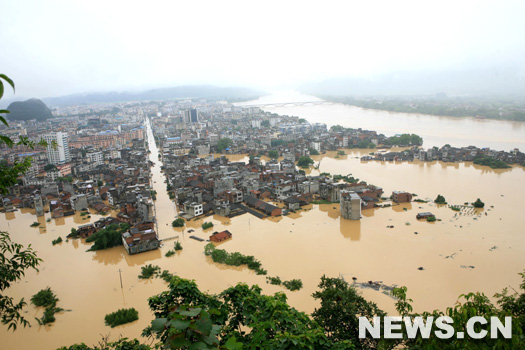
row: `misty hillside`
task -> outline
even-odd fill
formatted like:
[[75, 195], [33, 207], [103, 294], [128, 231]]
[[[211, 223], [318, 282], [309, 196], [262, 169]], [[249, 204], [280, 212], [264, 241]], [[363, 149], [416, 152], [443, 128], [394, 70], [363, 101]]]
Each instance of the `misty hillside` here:
[[181, 98], [202, 98], [226, 100], [232, 102], [255, 99], [263, 95], [260, 91], [256, 91], [251, 89], [240, 87], [219, 87], [207, 85], [205, 86], [183, 86], [168, 88], [161, 88], [138, 92], [104, 92], [98, 93], [76, 94], [58, 97], [45, 98], [44, 101], [49, 105], [53, 106], [101, 103], [153, 100], [165, 100]]
[[46, 105], [45, 103], [38, 99], [34, 98], [24, 101], [12, 102], [7, 109], [11, 112], [7, 116], [9, 120], [28, 120], [35, 119], [40, 121], [48, 119], [53, 117], [50, 109]]
[[317, 83], [308, 84], [300, 88], [302, 92], [319, 96], [354, 96], [387, 95], [422, 95], [433, 94], [462, 95], [488, 95], [493, 96], [516, 95], [525, 95], [525, 75], [517, 69], [506, 67], [490, 69], [435, 72], [401, 72], [382, 75], [374, 78], [348, 78], [330, 79]]

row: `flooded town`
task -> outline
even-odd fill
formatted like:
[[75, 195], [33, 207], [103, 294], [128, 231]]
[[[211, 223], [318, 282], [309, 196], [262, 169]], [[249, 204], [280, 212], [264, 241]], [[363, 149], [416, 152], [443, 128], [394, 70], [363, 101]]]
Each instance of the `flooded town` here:
[[[519, 274], [525, 266], [520, 202], [524, 195], [525, 155], [516, 147], [507, 150], [449, 144], [423, 147], [424, 141], [418, 134], [385, 134], [353, 127], [351, 118], [344, 125], [312, 122], [305, 118], [245, 104], [189, 99], [172, 101], [126, 103], [54, 108], [52, 120], [12, 122], [3, 132], [54, 141], [57, 145], [31, 149], [21, 146], [1, 149], [7, 165], [29, 156], [34, 160], [30, 169], [2, 198], [0, 229], [9, 232], [16, 242], [32, 246], [43, 261], [38, 271], [28, 271], [22, 283], [12, 286], [8, 294], [28, 300], [39, 290], [49, 287], [55, 292], [63, 309], [51, 325], [35, 325], [15, 331], [0, 330], [6, 349], [54, 348], [80, 342], [95, 344], [102, 335], [138, 337], [153, 317], [146, 300], [167, 288], [163, 279], [138, 279], [141, 269], [149, 263], [180, 277], [195, 280], [201, 290], [216, 293], [240, 282], [259, 285], [266, 294], [285, 292], [291, 306], [310, 314], [318, 305], [312, 297], [322, 275], [341, 278], [357, 287], [360, 293], [389, 312], [394, 312], [393, 287], [406, 286], [418, 312], [441, 309], [454, 304], [460, 294], [474, 290], [490, 296], [506, 287], [519, 285]], [[218, 248], [255, 257], [263, 266], [258, 270], [219, 263], [203, 253], [210, 240]], [[104, 315], [110, 310], [132, 306], [138, 310], [140, 320], [112, 329], [104, 325]], [[268, 282], [267, 276], [277, 276], [285, 280], [301, 280], [302, 288], [293, 291]], [[25, 308], [28, 318], [40, 317], [41, 310], [31, 305]], [[177, 242], [182, 249], [172, 250]]]

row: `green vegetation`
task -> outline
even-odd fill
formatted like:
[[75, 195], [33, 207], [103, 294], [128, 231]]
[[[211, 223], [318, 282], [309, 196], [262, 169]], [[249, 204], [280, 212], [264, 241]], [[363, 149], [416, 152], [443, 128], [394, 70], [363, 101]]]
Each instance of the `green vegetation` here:
[[277, 159], [279, 156], [279, 152], [276, 150], [271, 150], [268, 152], [268, 156], [273, 159]]
[[52, 244], [53, 246], [57, 244], [62, 243], [63, 241], [61, 237], [56, 238], [58, 239], [52, 240]]
[[229, 253], [222, 249], [217, 249], [213, 243], [208, 243], [205, 247], [204, 251], [206, 256], [211, 256], [212, 260], [215, 262], [232, 266], [236, 266], [247, 265], [248, 268], [255, 271], [257, 275], [266, 275], [267, 271], [261, 267], [261, 263], [256, 259], [252, 256], [247, 256], [240, 253], [239, 252]]
[[33, 98], [25, 101], [19, 101], [13, 102], [7, 107], [10, 111], [9, 119], [16, 121], [36, 119], [38, 121], [45, 121], [45, 120], [53, 117], [50, 109], [46, 106], [44, 102], [38, 99]]
[[267, 283], [274, 285], [281, 285], [282, 283], [282, 282], [279, 276], [273, 277], [268, 277], [270, 276], [266, 277]]
[[363, 99], [351, 97], [338, 97], [322, 96], [323, 99], [365, 108], [397, 112], [414, 113], [443, 116], [462, 117], [468, 116], [475, 117], [483, 116], [482, 117], [491, 119], [508, 120], [525, 121], [525, 106], [514, 99], [504, 98], [487, 98], [487, 96], [451, 97], [440, 98], [424, 97], [409, 97], [405, 98], [401, 97], [371, 97]]
[[141, 274], [137, 277], [140, 279], [149, 279], [151, 278], [159, 275], [161, 270], [159, 266], [148, 264], [149, 265], [142, 266], [141, 269]]
[[287, 144], [286, 143], [284, 140], [278, 139], [274, 139], [276, 140], [271, 140], [271, 147], [275, 147], [283, 145]]
[[309, 148], [309, 151], [310, 155], [320, 155], [320, 153], [314, 148]]
[[120, 309], [115, 312], [105, 315], [105, 324], [113, 328], [120, 325], [132, 322], [138, 320], [138, 311], [133, 308], [127, 309]]
[[338, 181], [343, 180], [344, 182], [351, 183], [358, 183], [359, 181], [359, 179], [352, 176], [346, 175], [346, 176], [338, 174], [336, 174], [332, 176], [332, 177], [334, 181]]
[[488, 166], [493, 169], [505, 169], [510, 168], [512, 167], [503, 161], [496, 159], [492, 157], [484, 156], [478, 156], [480, 157], [476, 157], [473, 161], [474, 164]]
[[447, 204], [447, 203], [444, 196], [440, 195], [438, 195], [434, 201], [434, 203], [439, 204]]
[[80, 213], [80, 216], [85, 216], [89, 215], [89, 212], [85, 211], [84, 211]]
[[264, 127], [269, 128], [270, 126], [270, 121], [268, 120], [264, 120], [261, 122], [261, 126]]
[[177, 251], [182, 250], [183, 248], [180, 242], [178, 241], [177, 240], [174, 244], [174, 250]]
[[68, 176], [64, 177], [59, 177], [58, 176], [57, 181], [61, 182], [65, 182], [72, 183], [73, 181], [73, 177], [71, 176]]
[[314, 200], [310, 203], [317, 204], [332, 204], [332, 202], [327, 200], [322, 199], [320, 200]]
[[185, 220], [182, 218], [179, 218], [175, 219], [172, 223], [172, 227], [184, 227], [185, 223]]
[[475, 208], [484, 208], [485, 204], [485, 203], [480, 200], [480, 198], [478, 198], [473, 204]]
[[44, 171], [49, 172], [54, 171], [58, 170], [57, 169], [56, 165], [52, 164], [48, 164], [44, 166]]
[[37, 322], [41, 325], [52, 323], [56, 320], [54, 315], [65, 310], [56, 306], [56, 305], [59, 300], [49, 286], [45, 289], [41, 290], [36, 294], [31, 297], [31, 303], [38, 307], [45, 307], [43, 315], [40, 319], [36, 318]]
[[[449, 323], [456, 333], [465, 330], [468, 320], [473, 316], [482, 316], [490, 325], [490, 318], [494, 316], [502, 320], [506, 316], [512, 316], [512, 339], [486, 337], [481, 340], [468, 337], [464, 339], [442, 339], [432, 336], [428, 339], [423, 339], [421, 333], [417, 331], [415, 339], [408, 339], [405, 324], [401, 323], [402, 329], [397, 332], [403, 335], [401, 339], [359, 338], [359, 317], [365, 317], [371, 324], [374, 317], [383, 317], [387, 314], [375, 304], [364, 299], [356, 288], [340, 278], [330, 278], [323, 276], [313, 296], [318, 306], [310, 316], [289, 306], [285, 294], [263, 295], [260, 287], [240, 283], [217, 294], [202, 293], [194, 282], [166, 272], [165, 276], [168, 283], [168, 290], [150, 298], [148, 304], [156, 319], [142, 332], [144, 337], [152, 337], [159, 343], [148, 346], [132, 341], [104, 347], [103, 350], [149, 350], [153, 348], [178, 349], [283, 349], [304, 350], [308, 349], [341, 350], [396, 349], [415, 350], [512, 349], [521, 349], [525, 347], [524, 329], [525, 319], [525, 273], [520, 274], [523, 281], [518, 292], [509, 293], [507, 289], [495, 295], [496, 303], [480, 292], [461, 295], [457, 303], [443, 312], [437, 311], [421, 314], [414, 313], [406, 287], [394, 288], [392, 294], [396, 300], [396, 314], [413, 319], [419, 316], [449, 316], [454, 321]], [[81, 344], [60, 350], [95, 350]]]
[[419, 136], [415, 134], [403, 134], [399, 136], [394, 136], [390, 137], [385, 140], [385, 144], [390, 145], [404, 146], [413, 145], [421, 146], [423, 143], [423, 139]]
[[29, 226], [32, 227], [38, 227], [40, 224], [38, 222], [34, 222]]
[[293, 279], [289, 281], [284, 281], [283, 284], [288, 290], [293, 291], [300, 290], [303, 286], [303, 284], [301, 280], [299, 279]]
[[214, 226], [215, 225], [211, 222], [204, 222], [201, 227], [202, 227], [203, 230], [209, 229], [210, 228]]
[[431, 216], [426, 219], [428, 223], [429, 222], [435, 222], [437, 220], [435, 216]]
[[419, 199], [414, 199], [413, 202], [424, 203], [428, 203], [428, 201], [424, 200], [417, 198]]
[[331, 174], [327, 172], [323, 172], [318, 176], [327, 177], [331, 177]]
[[231, 139], [227, 138], [223, 138], [219, 140], [217, 144], [217, 150], [220, 152], [230, 147], [233, 143], [233, 142]]
[[57, 313], [65, 311], [65, 310], [61, 308], [54, 305], [47, 307], [44, 311], [43, 316], [40, 318], [36, 318], [36, 319], [39, 324], [40, 325], [44, 325], [52, 323], [56, 320], [55, 315]]
[[298, 161], [298, 166], [305, 168], [307, 168], [314, 163], [313, 159], [307, 156], [301, 156]]
[[166, 282], [169, 283], [171, 279], [174, 275], [167, 270], [163, 270], [161, 274], [156, 277], [158, 277], [162, 279]]
[[168, 250], [165, 255], [165, 257], [171, 257], [171, 256], [175, 255], [175, 251], [173, 250]]
[[104, 249], [116, 246], [122, 245], [122, 234], [127, 231], [130, 227], [128, 224], [122, 223], [119, 225], [113, 224], [103, 229], [96, 232], [86, 239], [86, 243], [95, 242], [88, 251], [92, 251]]
[[100, 187], [104, 186], [103, 185], [103, 181], [102, 180], [98, 180], [97, 182], [97, 186]]
[[457, 212], [461, 211], [461, 208], [457, 206], [450, 206], [450, 210], [451, 208], [452, 210]]
[[47, 307], [52, 305], [58, 301], [57, 297], [56, 296], [52, 290], [48, 286], [45, 290], [44, 288], [30, 298], [32, 304], [38, 307]]
[[338, 150], [337, 153], [337, 155], [346, 155], [345, 151], [343, 150]]

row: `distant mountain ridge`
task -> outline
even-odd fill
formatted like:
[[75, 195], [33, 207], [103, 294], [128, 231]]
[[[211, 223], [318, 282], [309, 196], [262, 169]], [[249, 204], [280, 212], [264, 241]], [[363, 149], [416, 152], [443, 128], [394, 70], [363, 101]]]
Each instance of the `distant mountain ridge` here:
[[7, 109], [11, 112], [7, 116], [9, 120], [15, 121], [36, 119], [37, 120], [42, 121], [53, 117], [51, 110], [48, 108], [44, 102], [35, 98], [24, 101], [20, 101], [12, 102]]
[[233, 102], [255, 99], [265, 94], [262, 92], [242, 87], [220, 87], [209, 85], [201, 86], [182, 86], [167, 88], [161, 88], [137, 92], [105, 92], [95, 93], [75, 94], [58, 97], [45, 98], [44, 101], [51, 106], [80, 105], [84, 104], [107, 103], [154, 100], [165, 100], [183, 98], [211, 98], [227, 100]]

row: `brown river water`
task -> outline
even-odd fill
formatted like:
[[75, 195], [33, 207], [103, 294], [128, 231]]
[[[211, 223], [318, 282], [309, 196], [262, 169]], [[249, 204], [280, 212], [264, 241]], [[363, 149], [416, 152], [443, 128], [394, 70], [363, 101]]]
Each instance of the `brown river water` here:
[[[313, 158], [321, 162], [319, 171], [313, 169], [309, 173], [328, 172], [335, 174], [348, 174], [382, 187], [389, 196], [393, 190], [405, 190], [418, 194], [420, 198], [433, 198], [442, 193], [450, 204], [461, 204], [481, 198], [486, 204], [485, 210], [461, 215], [444, 206], [414, 203], [384, 208], [364, 210], [360, 222], [340, 219], [338, 204], [314, 205], [289, 216], [262, 220], [247, 214], [232, 219], [216, 216], [204, 219], [214, 223], [214, 228], [203, 231], [200, 226], [204, 220], [190, 221], [185, 229], [193, 228], [197, 237], [208, 238], [212, 231], [228, 229], [234, 238], [220, 245], [223, 249], [256, 256], [271, 276], [279, 276], [283, 279], [301, 278], [304, 284], [302, 291], [290, 292], [280, 287], [266, 284], [264, 276], [258, 276], [248, 269], [215, 264], [203, 254], [204, 242], [196, 242], [182, 229], [171, 228], [170, 224], [176, 214], [175, 208], [165, 192], [164, 176], [160, 171], [157, 148], [152, 144], [150, 158], [156, 164], [152, 169], [152, 181], [157, 192], [156, 211], [161, 239], [178, 235], [184, 249], [171, 258], [163, 255], [173, 247], [174, 240], [166, 241], [160, 250], [128, 256], [123, 247], [94, 252], [85, 252], [90, 247], [81, 240], [71, 240], [52, 247], [51, 241], [60, 236], [64, 239], [71, 228], [98, 219], [98, 214], [87, 220], [79, 216], [46, 221], [47, 217], [37, 219], [33, 210], [26, 209], [12, 213], [0, 214], [0, 229], [9, 231], [14, 241], [33, 246], [44, 261], [39, 272], [29, 271], [24, 279], [9, 290], [9, 294], [27, 300], [40, 289], [50, 286], [58, 295], [60, 307], [71, 310], [56, 315], [56, 322], [50, 327], [40, 326], [32, 320], [32, 327], [9, 333], [5, 327], [0, 328], [0, 349], [54, 349], [59, 346], [82, 342], [92, 345], [101, 339], [101, 335], [137, 337], [153, 318], [146, 303], [148, 297], [165, 290], [166, 284], [159, 279], [143, 281], [138, 278], [142, 264], [153, 264], [185, 278], [195, 279], [201, 289], [214, 293], [240, 282], [261, 285], [266, 293], [286, 291], [291, 305], [310, 314], [318, 304], [311, 297], [322, 275], [334, 277], [341, 276], [350, 281], [353, 276], [360, 282], [381, 281], [386, 285], [406, 285], [416, 311], [440, 309], [453, 305], [461, 293], [480, 290], [490, 296], [507, 286], [518, 287], [520, 281], [518, 273], [525, 269], [525, 219], [521, 202], [525, 195], [525, 169], [517, 166], [510, 169], [496, 170], [467, 163], [414, 162], [410, 163], [360, 162], [359, 157], [368, 151], [356, 151], [337, 157], [333, 151]], [[104, 315], [124, 307], [135, 307], [139, 312], [139, 321], [112, 329], [104, 325]], [[394, 315], [393, 300], [379, 290], [360, 289], [365, 297], [378, 303], [381, 307]], [[434, 223], [418, 222], [414, 216], [421, 211], [431, 211], [441, 220]], [[42, 315], [42, 310], [28, 304], [26, 316], [31, 320]], [[233, 161], [248, 160], [245, 155], [229, 156]], [[41, 228], [30, 228], [33, 221], [41, 222]], [[123, 290], [120, 286], [119, 269], [122, 273]]]

